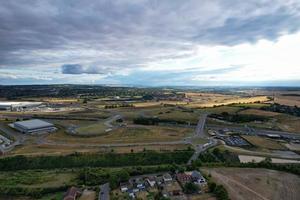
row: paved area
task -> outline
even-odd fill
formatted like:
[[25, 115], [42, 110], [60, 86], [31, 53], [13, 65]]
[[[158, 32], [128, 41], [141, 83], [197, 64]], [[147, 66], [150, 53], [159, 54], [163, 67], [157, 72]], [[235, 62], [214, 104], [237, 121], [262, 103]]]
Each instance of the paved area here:
[[0, 123], [0, 130], [8, 135], [9, 135], [14, 138], [15, 141], [9, 146], [5, 148], [3, 148], [0, 150], [4, 153], [10, 151], [16, 146], [20, 144], [24, 143], [25, 139], [26, 139], [24, 135], [13, 130], [8, 127], [2, 123]]
[[105, 183], [107, 184], [100, 185], [100, 188], [98, 200], [109, 200], [110, 198], [110, 188], [109, 183]]
[[192, 162], [193, 161], [197, 159], [201, 153], [212, 147], [217, 145], [218, 143], [218, 141], [214, 139], [210, 139], [208, 143], [199, 145], [198, 144], [195, 148], [195, 152], [190, 159], [187, 164], [190, 165]]

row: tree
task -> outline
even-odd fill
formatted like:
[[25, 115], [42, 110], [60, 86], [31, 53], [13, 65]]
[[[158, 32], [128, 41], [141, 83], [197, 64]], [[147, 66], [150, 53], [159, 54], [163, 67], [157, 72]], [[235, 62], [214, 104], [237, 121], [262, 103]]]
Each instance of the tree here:
[[184, 187], [184, 192], [188, 194], [190, 194], [197, 193], [199, 190], [199, 186], [191, 182], [189, 182], [185, 184]]
[[214, 192], [214, 191], [216, 187], [216, 183], [212, 182], [209, 182], [208, 185], [210, 192]]
[[223, 185], [217, 185], [214, 191], [214, 193], [217, 197], [219, 200], [229, 200], [228, 192], [226, 190]]
[[125, 170], [121, 170], [118, 172], [119, 182], [123, 182], [128, 181], [130, 177], [129, 173]]

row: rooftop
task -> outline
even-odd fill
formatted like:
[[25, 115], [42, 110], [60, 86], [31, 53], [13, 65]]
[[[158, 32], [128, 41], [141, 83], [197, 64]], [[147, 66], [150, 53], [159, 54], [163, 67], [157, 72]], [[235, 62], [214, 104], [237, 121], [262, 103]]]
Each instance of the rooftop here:
[[34, 129], [47, 127], [51, 126], [55, 126], [54, 125], [45, 121], [37, 119], [32, 119], [34, 120], [28, 120], [19, 122], [15, 122], [14, 125], [17, 125], [23, 127], [21, 128], [30, 129]]
[[35, 105], [35, 104], [37, 105], [43, 103], [41, 102], [6, 102], [8, 101], [2, 102], [0, 100], [0, 106], [9, 106], [24, 105], [22, 106], [29, 105]]

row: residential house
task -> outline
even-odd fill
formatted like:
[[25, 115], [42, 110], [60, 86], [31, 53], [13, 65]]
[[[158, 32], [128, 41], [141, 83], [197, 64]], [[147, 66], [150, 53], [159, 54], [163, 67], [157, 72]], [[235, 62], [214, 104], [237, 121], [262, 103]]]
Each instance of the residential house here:
[[169, 173], [165, 173], [163, 176], [163, 180], [165, 183], [172, 182], [173, 179], [172, 178], [170, 174]]
[[120, 183], [120, 186], [121, 192], [127, 192], [129, 189], [129, 185], [131, 185], [127, 182], [125, 183]]
[[192, 180], [194, 183], [201, 184], [205, 184], [206, 182], [206, 180], [205, 179], [199, 171], [193, 170], [195, 171], [193, 171], [187, 174], [190, 174], [192, 178]]
[[176, 175], [176, 179], [183, 185], [185, 185], [187, 183], [192, 181], [192, 176], [188, 174], [184, 173], [179, 173]]
[[150, 187], [154, 187], [156, 183], [155, 178], [153, 177], [148, 177], [146, 180], [148, 184]]
[[63, 200], [76, 200], [76, 198], [80, 196], [82, 193], [82, 191], [78, 188], [74, 187], [70, 187], [72, 188], [69, 188], [65, 195]]

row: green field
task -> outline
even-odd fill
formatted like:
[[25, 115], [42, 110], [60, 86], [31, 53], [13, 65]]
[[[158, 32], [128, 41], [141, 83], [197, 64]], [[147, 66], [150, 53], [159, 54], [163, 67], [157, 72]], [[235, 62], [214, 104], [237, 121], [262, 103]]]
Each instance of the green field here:
[[40, 170], [29, 170], [25, 171], [7, 172], [2, 172], [0, 175], [0, 187], [26, 187], [30, 188], [49, 187], [49, 188], [54, 187], [58, 187], [66, 185], [71, 185], [73, 184], [73, 180], [75, 177], [74, 173], [70, 172], [64, 172], [60, 171], [60, 172], [53, 170], [48, 171]]
[[84, 126], [82, 126], [76, 129], [76, 131], [77, 131], [79, 135], [101, 135], [106, 133], [106, 130], [109, 128], [102, 122], [95, 122], [95, 123], [90, 125]]
[[74, 144], [74, 143], [83, 145], [86, 144], [101, 144], [124, 143], [132, 143], [155, 142], [159, 142], [176, 141], [181, 140], [185, 137], [190, 136], [193, 132], [192, 128], [171, 127], [161, 126], [136, 126], [132, 127], [122, 127], [109, 132], [110, 133], [102, 136], [82, 137], [74, 136], [66, 133], [62, 130], [59, 131], [52, 134], [47, 137], [47, 140], [51, 142], [60, 142]]

